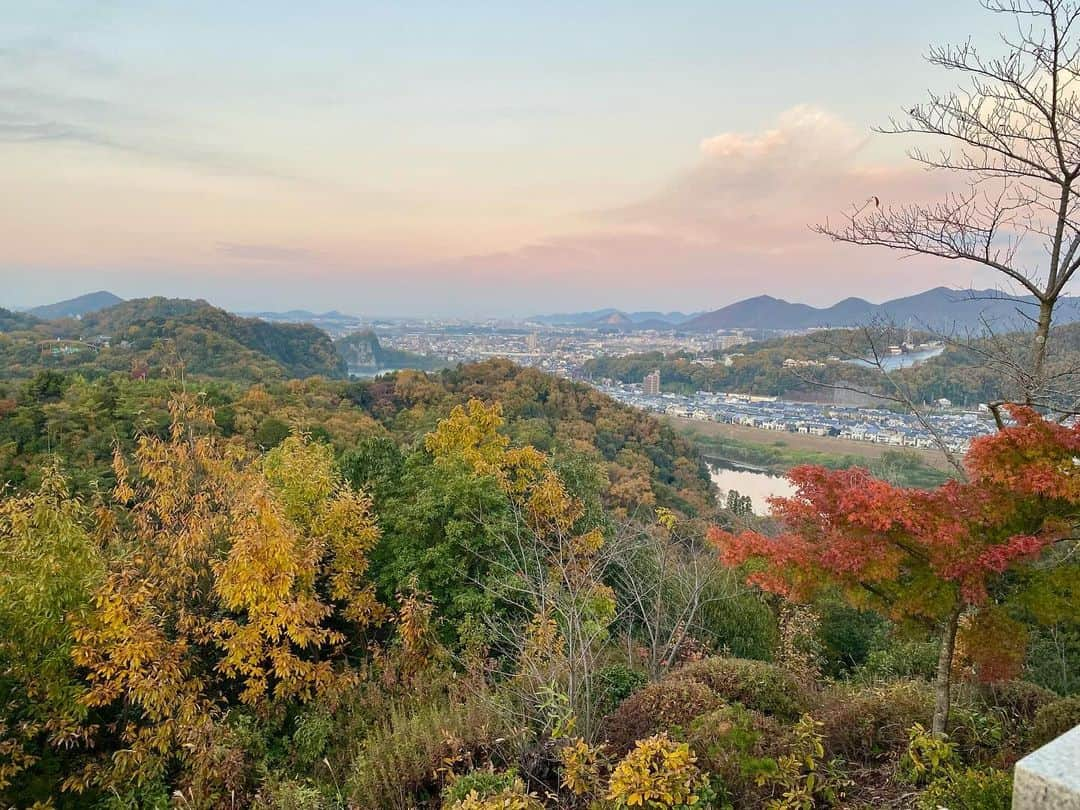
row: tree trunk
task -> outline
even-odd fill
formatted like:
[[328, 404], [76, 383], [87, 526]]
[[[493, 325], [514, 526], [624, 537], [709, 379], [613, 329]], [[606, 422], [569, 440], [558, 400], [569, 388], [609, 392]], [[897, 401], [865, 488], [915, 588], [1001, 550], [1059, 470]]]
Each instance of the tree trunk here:
[[959, 602], [948, 618], [942, 637], [935, 683], [935, 705], [932, 723], [932, 732], [934, 736], [941, 736], [945, 734], [949, 716], [951, 685], [951, 675], [956, 636], [961, 609]]
[[1056, 301], [1052, 299], [1045, 299], [1040, 304], [1039, 315], [1034, 339], [1032, 365], [1032, 375], [1028, 389], [1025, 393], [1026, 404], [1038, 404], [1040, 397], [1043, 393], [1045, 371], [1044, 367], [1054, 307]]

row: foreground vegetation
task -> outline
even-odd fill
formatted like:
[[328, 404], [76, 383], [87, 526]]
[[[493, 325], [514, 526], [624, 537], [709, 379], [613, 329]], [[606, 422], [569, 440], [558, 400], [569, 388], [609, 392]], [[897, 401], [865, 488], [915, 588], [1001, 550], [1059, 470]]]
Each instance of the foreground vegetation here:
[[0, 800], [14, 806], [347, 808], [645, 807], [875, 807], [967, 801], [971, 807], [1007, 807], [1010, 764], [1078, 719], [1080, 642], [1067, 567], [1021, 574], [1030, 598], [1001, 602], [999, 614], [1027, 638], [1018, 659], [989, 673], [976, 651], [981, 624], [961, 632], [947, 738], [935, 737], [936, 624], [849, 603], [839, 582], [799, 607], [744, 582], [761, 564], [724, 565], [705, 535], [710, 524], [722, 532], [773, 531], [773, 521], [715, 506], [697, 450], [670, 428], [583, 387], [496, 360], [432, 376], [407, 372], [362, 384], [316, 379], [262, 385], [106, 375], [90, 380], [45, 370], [4, 390], [0, 418], [6, 489], [0, 512], [0, 736]]

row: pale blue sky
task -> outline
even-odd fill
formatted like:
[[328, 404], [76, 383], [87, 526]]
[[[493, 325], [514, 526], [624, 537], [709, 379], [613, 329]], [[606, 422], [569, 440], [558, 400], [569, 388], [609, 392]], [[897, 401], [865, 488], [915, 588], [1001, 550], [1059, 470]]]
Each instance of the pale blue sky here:
[[[0, 275], [6, 283], [1, 306], [37, 303], [75, 290], [107, 287], [125, 296], [159, 293], [202, 296], [235, 308], [335, 307], [365, 312], [526, 312], [536, 307], [720, 305], [745, 294], [765, 292], [824, 303], [852, 293], [880, 299], [939, 280], [967, 284], [973, 277], [928, 267], [896, 276], [891, 257], [803, 247], [806, 217], [826, 216], [837, 202], [815, 196], [830, 170], [897, 166], [903, 143], [862, 142], [871, 126], [950, 80], [922, 64], [920, 56], [931, 42], [992, 38], [995, 21], [970, 0], [940, 3], [790, 2], [444, 3], [0, 2], [0, 155], [11, 193], [0, 199]], [[748, 207], [746, 228], [737, 219], [738, 201], [747, 193], [783, 204], [784, 259], [769, 258], [767, 282], [747, 244], [729, 249], [725, 233], [756, 232], [767, 209]], [[723, 210], [712, 240], [682, 226], [710, 207]], [[761, 150], [787, 143], [779, 162], [796, 161], [795, 171], [764, 175]], [[702, 142], [739, 136], [719, 166], [703, 165]], [[829, 287], [810, 280], [822, 262], [845, 268]], [[712, 183], [725, 189], [696, 205], [684, 189]], [[818, 146], [804, 152], [789, 141], [811, 131]], [[627, 221], [626, 211], [650, 210], [648, 220]], [[868, 275], [868, 262], [888, 268]], [[644, 279], [626, 283], [627, 270]]]

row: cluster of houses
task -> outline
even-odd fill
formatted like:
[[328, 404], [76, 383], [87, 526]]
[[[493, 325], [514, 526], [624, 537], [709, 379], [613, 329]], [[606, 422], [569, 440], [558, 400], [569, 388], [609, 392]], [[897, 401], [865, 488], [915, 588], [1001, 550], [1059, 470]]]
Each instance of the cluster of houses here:
[[[755, 397], [699, 392], [693, 396], [662, 393], [658, 395], [647, 394], [638, 386], [614, 385], [603, 387], [604, 392], [621, 401], [648, 410], [701, 421], [716, 421], [773, 431], [836, 437], [897, 447], [923, 448], [936, 447], [937, 443], [925, 425], [913, 415], [876, 408], [838, 406], [784, 401], [773, 397]], [[965, 452], [973, 438], [994, 432], [987, 414], [951, 409], [946, 401], [924, 418], [950, 449], [960, 453]]]

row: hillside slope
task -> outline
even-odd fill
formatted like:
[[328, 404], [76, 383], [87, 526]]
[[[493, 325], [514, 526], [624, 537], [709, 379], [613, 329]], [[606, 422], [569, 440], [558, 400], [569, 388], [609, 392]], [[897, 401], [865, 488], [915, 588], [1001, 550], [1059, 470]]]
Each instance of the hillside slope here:
[[130, 371], [140, 376], [174, 372], [182, 368], [186, 374], [253, 381], [320, 375], [330, 377], [344, 377], [344, 367], [328, 335], [312, 325], [269, 323], [256, 319], [239, 317], [199, 300], [155, 298], [135, 299], [84, 316], [80, 321], [20, 322], [19, 329], [9, 331], [0, 347], [0, 364], [6, 377], [19, 377], [41, 367], [77, 370], [90, 375], [112, 371]]

